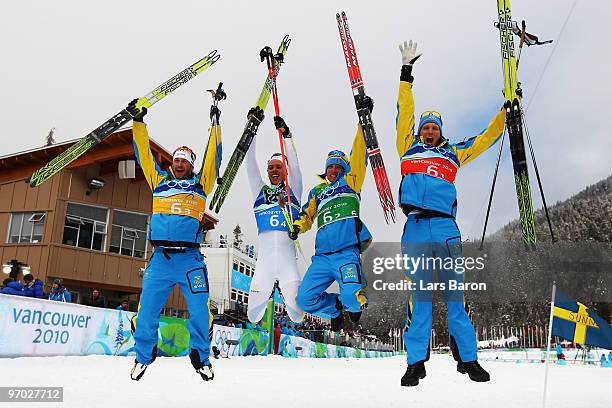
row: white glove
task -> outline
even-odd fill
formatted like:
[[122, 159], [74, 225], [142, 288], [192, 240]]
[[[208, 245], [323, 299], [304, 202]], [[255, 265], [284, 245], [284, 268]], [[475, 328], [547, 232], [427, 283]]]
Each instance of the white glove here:
[[413, 65], [414, 63], [422, 54], [416, 54], [417, 43], [411, 40], [408, 42], [404, 41], [402, 45], [400, 42], [399, 48], [402, 55], [402, 65]]

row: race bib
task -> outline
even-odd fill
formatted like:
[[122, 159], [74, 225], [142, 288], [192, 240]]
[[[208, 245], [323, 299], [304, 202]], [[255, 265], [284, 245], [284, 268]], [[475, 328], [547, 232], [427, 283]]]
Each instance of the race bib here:
[[321, 204], [317, 216], [317, 224], [319, 229], [326, 225], [330, 224], [334, 222], [350, 218], [359, 218], [360, 201], [356, 193], [345, 193], [345, 194], [341, 194], [334, 197], [328, 201]]
[[457, 167], [448, 160], [444, 158], [420, 158], [416, 159], [406, 159], [402, 160], [401, 167], [402, 176], [411, 173], [417, 173], [426, 174], [449, 182], [454, 183], [457, 171]]
[[188, 216], [200, 220], [203, 218], [205, 209], [205, 199], [196, 195], [188, 194], [179, 194], [169, 197], [154, 197], [152, 210], [154, 214], [170, 214]]

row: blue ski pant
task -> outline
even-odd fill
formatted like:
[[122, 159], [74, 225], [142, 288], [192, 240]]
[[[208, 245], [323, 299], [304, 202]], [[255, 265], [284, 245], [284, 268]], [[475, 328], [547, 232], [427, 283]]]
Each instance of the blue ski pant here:
[[475, 332], [464, 306], [463, 292], [459, 290], [449, 290], [449, 285], [453, 280], [458, 283], [463, 283], [463, 269], [455, 267], [457, 258], [461, 257], [461, 237], [454, 218], [436, 217], [420, 217], [410, 214], [407, 219], [402, 237], [402, 253], [411, 258], [422, 258], [417, 267], [404, 271], [414, 284], [407, 302], [407, 321], [403, 336], [407, 354], [407, 363], [412, 364], [429, 359], [428, 351], [432, 325], [432, 296], [431, 285], [434, 281], [432, 273], [437, 272], [438, 282], [446, 284], [443, 295], [447, 305], [449, 334], [455, 339], [461, 360], [465, 362], [477, 360], [477, 348]]
[[[298, 291], [296, 301], [298, 306], [305, 312], [326, 318], [335, 318], [342, 312], [337, 306], [338, 299], [344, 309], [350, 312], [360, 312], [367, 302], [367, 297], [365, 292], [366, 280], [363, 271], [359, 246], [351, 246], [340, 251], [327, 254], [315, 254], [311, 259], [311, 264], [307, 270]], [[339, 283], [340, 293], [328, 293], [324, 291], [335, 281]]]
[[201, 366], [193, 357], [196, 351], [199, 355], [199, 363], [209, 364], [210, 344], [210, 338], [209, 327], [212, 321], [209, 304], [209, 290], [207, 269], [201, 253], [197, 248], [187, 249], [183, 252], [164, 252], [163, 248], [156, 246], [145, 271], [142, 283], [142, 291], [137, 315], [135, 321], [135, 338], [136, 361], [146, 365], [152, 363], [158, 340], [158, 333], [160, 313], [174, 287], [178, 283], [186, 300], [189, 313], [189, 318], [187, 326], [190, 336], [190, 344], [192, 364]]

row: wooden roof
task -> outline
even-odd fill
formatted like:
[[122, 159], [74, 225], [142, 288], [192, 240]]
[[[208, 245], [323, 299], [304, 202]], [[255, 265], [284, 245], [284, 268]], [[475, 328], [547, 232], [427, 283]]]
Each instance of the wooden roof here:
[[[36, 170], [67, 149], [80, 139], [70, 141], [37, 148], [0, 157], [0, 183], [25, 179]], [[66, 167], [71, 169], [99, 164], [103, 167], [110, 162], [116, 162], [120, 160], [134, 159], [134, 153], [132, 139], [132, 129], [128, 128], [117, 131], [106, 138], [100, 144], [84, 154]], [[172, 162], [172, 155], [160, 145], [151, 139], [150, 144], [153, 154], [161, 168], [168, 168]]]

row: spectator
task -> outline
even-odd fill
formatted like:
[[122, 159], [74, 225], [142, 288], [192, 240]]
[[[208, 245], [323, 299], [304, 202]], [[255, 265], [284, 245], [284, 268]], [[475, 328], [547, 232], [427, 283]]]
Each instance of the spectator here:
[[125, 311], [129, 311], [129, 303], [127, 299], [124, 299], [121, 303], [117, 308], [117, 310]]
[[565, 358], [562, 347], [560, 343], [557, 343], [556, 347], [557, 359], [560, 360], [564, 360]]
[[43, 299], [45, 296], [43, 289], [43, 282], [39, 279], [34, 279], [33, 275], [28, 273], [24, 277], [23, 295], [27, 297], [31, 297], [36, 298]]
[[57, 278], [53, 282], [52, 286], [48, 299], [50, 300], [68, 303], [71, 303], [71, 293], [66, 288], [63, 283], [63, 279]]
[[3, 286], [4, 286], [0, 292], [0, 293], [9, 295], [24, 296], [23, 286], [22, 286], [20, 282], [10, 278], [8, 278], [3, 281]]
[[281, 334], [280, 325], [278, 324], [276, 324], [274, 328], [274, 354], [279, 354], [279, 345]]
[[85, 304], [89, 306], [104, 308], [108, 307], [107, 306], [107, 303], [105, 298], [104, 297], [100, 295], [100, 291], [97, 289], [93, 289], [93, 290], [90, 297], [86, 300]]

